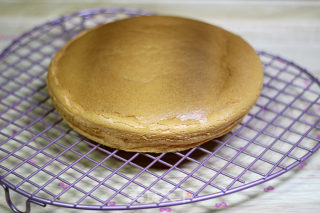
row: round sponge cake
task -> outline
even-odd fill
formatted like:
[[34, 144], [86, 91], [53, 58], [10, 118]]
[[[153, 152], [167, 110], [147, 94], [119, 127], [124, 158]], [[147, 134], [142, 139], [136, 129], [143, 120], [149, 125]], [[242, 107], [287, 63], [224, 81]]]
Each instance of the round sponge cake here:
[[263, 84], [263, 69], [259, 57], [251, 46], [240, 37], [221, 28], [202, 22], [185, 18], [165, 16], [139, 16], [101, 25], [81, 33], [74, 38], [58, 51], [50, 65], [47, 80], [48, 89], [53, 103], [58, 111], [69, 125], [77, 132], [99, 143], [112, 147], [128, 151], [151, 152], [168, 152], [184, 150], [201, 144], [212, 139], [223, 135], [232, 130], [242, 119], [256, 102]]

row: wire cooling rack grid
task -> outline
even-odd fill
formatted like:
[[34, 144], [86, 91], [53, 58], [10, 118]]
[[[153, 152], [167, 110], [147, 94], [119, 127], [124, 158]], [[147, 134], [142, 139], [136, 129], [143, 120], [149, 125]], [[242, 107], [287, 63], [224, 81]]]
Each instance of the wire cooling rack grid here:
[[53, 54], [74, 35], [83, 30], [99, 24], [130, 16], [152, 14], [144, 11], [124, 9], [101, 9], [83, 11], [54, 20], [33, 29], [14, 41], [0, 56], [0, 163], [0, 183], [5, 188], [8, 204], [15, 212], [19, 212], [10, 200], [9, 187], [28, 198], [26, 212], [30, 212], [30, 202], [45, 206], [45, 204], [82, 209], [133, 209], [159, 207], [182, 204], [214, 198], [242, 190], [264, 182], [281, 175], [299, 164], [314, 153], [319, 147], [320, 133], [319, 120], [320, 102], [319, 81], [302, 68], [289, 61], [265, 52], [259, 52], [265, 71], [264, 86], [260, 97], [251, 111], [231, 133], [200, 146], [182, 152], [157, 154], [145, 153], [130, 153], [105, 147], [86, 139], [70, 129], [56, 112], [50, 102], [45, 81], [48, 65]]

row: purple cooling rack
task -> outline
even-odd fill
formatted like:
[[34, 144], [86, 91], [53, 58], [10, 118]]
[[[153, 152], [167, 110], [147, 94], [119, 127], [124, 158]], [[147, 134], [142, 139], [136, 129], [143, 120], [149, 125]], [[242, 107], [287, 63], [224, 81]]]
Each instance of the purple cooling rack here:
[[155, 154], [147, 153], [131, 153], [102, 146], [87, 139], [72, 131], [55, 110], [49, 99], [45, 81], [48, 65], [53, 54], [72, 37], [81, 31], [99, 24], [109, 22], [126, 17], [152, 14], [141, 10], [118, 9], [100, 9], [83, 11], [54, 20], [37, 27], [19, 37], [0, 55], [0, 172], [0, 183], [4, 187], [8, 204], [14, 212], [20, 212], [11, 201], [9, 191], [11, 189], [27, 197], [26, 212], [30, 212], [30, 202], [44, 206], [48, 204], [65, 207], [84, 209], [109, 210], [152, 208], [184, 204], [214, 198], [236, 192], [263, 183], [284, 173], [298, 165], [319, 149], [320, 133], [320, 100], [319, 81], [302, 68], [289, 61], [265, 52], [259, 52], [265, 70], [264, 86], [260, 97], [251, 111], [233, 131], [222, 137], [183, 152]]

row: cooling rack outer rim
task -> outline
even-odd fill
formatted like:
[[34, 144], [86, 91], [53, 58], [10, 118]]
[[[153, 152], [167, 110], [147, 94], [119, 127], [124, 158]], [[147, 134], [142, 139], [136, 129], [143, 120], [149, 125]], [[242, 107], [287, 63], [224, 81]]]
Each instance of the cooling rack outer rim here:
[[[31, 196], [31, 194], [25, 191], [15, 187], [15, 186], [0, 176], [0, 184], [3, 184], [11, 189], [33, 201], [36, 203], [45, 205], [46, 204], [63, 207], [70, 208], [84, 209], [91, 210], [120, 210], [137, 209], [156, 208], [180, 205], [211, 199], [237, 192], [263, 183], [279, 176], [287, 172], [295, 167], [307, 159], [315, 152], [320, 148], [320, 142], [314, 148], [313, 146], [312, 152], [309, 152], [298, 161], [295, 162], [289, 166], [284, 170], [282, 170], [264, 178], [248, 183], [230, 190], [224, 191], [218, 193], [200, 196], [193, 199], [188, 199], [175, 201], [155, 203], [146, 204], [124, 205], [107, 206], [91, 205], [77, 205], [70, 203], [59, 202], [46, 199], [35, 196]], [[154, 13], [137, 9], [113, 8], [106, 8], [102, 9], [91, 9], [79, 11], [72, 14], [69, 14], [53, 20], [44, 23], [35, 27], [29, 31], [24, 33], [11, 42], [0, 54], [0, 60], [3, 60], [7, 54], [10, 54], [12, 48], [21, 40], [35, 31], [49, 25], [52, 26], [59, 24], [72, 18], [76, 16], [91, 16], [96, 14], [105, 13], [125, 13], [141, 15], [152, 15], [156, 13]], [[282, 61], [288, 64], [297, 68], [302, 72], [306, 74], [315, 82], [320, 86], [320, 81], [304, 68], [303, 68], [291, 61], [285, 59], [279, 56], [263, 51], [256, 51], [261, 55], [266, 55]]]

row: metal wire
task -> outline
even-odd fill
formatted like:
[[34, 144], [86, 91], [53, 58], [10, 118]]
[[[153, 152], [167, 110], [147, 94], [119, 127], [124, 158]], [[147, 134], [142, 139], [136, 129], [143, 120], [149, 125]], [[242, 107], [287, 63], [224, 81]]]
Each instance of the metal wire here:
[[296, 166], [314, 153], [320, 146], [320, 102], [319, 81], [305, 70], [292, 62], [265, 52], [259, 52], [265, 71], [264, 85], [261, 95], [253, 109], [233, 131], [222, 137], [183, 152], [155, 154], [147, 153], [130, 153], [109, 148], [93, 142], [77, 134], [63, 121], [50, 102], [45, 81], [48, 63], [55, 52], [72, 37], [83, 30], [100, 24], [131, 16], [152, 14], [144, 11], [124, 9], [101, 9], [83, 11], [62, 17], [37, 27], [19, 37], [0, 54], [0, 182], [6, 189], [10, 188], [27, 197], [29, 202], [83, 209], [136, 209], [184, 204], [222, 196], [260, 184], [284, 173]]

